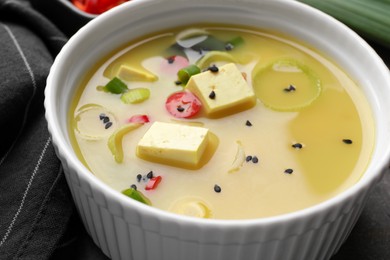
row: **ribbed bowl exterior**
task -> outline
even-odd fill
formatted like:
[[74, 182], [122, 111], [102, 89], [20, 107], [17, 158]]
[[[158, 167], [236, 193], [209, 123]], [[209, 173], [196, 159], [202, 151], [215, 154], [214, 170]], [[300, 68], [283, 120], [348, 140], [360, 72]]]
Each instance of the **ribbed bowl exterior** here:
[[[348, 236], [363, 209], [367, 196], [387, 168], [390, 152], [390, 122], [384, 111], [390, 111], [390, 89], [390, 77], [387, 68], [373, 50], [354, 33], [337, 21], [318, 11], [297, 2], [289, 0], [204, 0], [195, 1], [182, 0], [135, 0], [113, 9], [93, 20], [72, 37], [55, 60], [47, 81], [45, 104], [48, 125], [58, 157], [62, 162], [67, 181], [80, 216], [89, 234], [105, 254], [113, 259], [140, 260], [257, 260], [261, 259], [272, 260], [329, 259], [339, 248]], [[73, 151], [68, 132], [68, 110], [76, 87], [85, 72], [100, 59], [129, 41], [145, 34], [171, 27], [200, 22], [208, 22], [238, 24], [274, 30], [289, 34], [310, 44], [329, 56], [348, 72], [361, 86], [372, 106], [376, 127], [377, 140], [371, 163], [361, 181], [343, 193], [321, 204], [298, 212], [270, 218], [249, 220], [211, 220], [195, 219], [176, 215], [129, 200], [99, 180], [82, 165]]]
[[330, 212], [316, 214], [277, 225], [253, 226], [252, 230], [242, 229], [229, 229], [222, 225], [214, 227], [204, 226], [200, 224], [184, 225], [179, 222], [168, 221], [157, 216], [146, 216], [124, 205], [104, 194], [101, 190], [91, 187], [86, 180], [79, 178], [77, 171], [68, 165], [64, 164], [64, 170], [80, 215], [84, 225], [96, 244], [108, 256], [113, 259], [142, 260], [242, 260], [257, 260], [262, 259], [273, 260], [294, 260], [301, 259], [314, 260], [329, 259], [339, 248], [349, 234], [362, 210], [369, 189], [362, 190], [351, 200], [332, 208]]

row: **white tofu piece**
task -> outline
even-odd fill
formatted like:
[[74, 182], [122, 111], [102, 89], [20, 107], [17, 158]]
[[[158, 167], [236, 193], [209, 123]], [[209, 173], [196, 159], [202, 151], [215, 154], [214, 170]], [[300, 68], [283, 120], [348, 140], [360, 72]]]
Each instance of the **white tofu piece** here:
[[180, 167], [197, 167], [201, 160], [202, 156], [205, 151], [209, 141], [209, 131], [207, 128], [170, 123], [160, 122], [154, 122], [153, 124], [141, 139], [137, 146], [137, 156], [143, 159], [159, 163], [172, 165]]
[[[202, 102], [206, 115], [212, 117], [217, 117], [224, 116], [251, 108], [256, 104], [256, 97], [252, 87], [248, 85], [242, 74], [234, 63], [229, 63], [220, 67], [218, 72], [205, 71], [191, 77], [186, 87], [189, 91], [193, 92]], [[215, 98], [211, 98], [210, 95], [213, 90], [215, 94]]]
[[155, 81], [159, 78], [157, 76], [143, 69], [140, 69], [132, 67], [125, 65], [121, 65], [116, 76], [123, 80], [128, 81]]

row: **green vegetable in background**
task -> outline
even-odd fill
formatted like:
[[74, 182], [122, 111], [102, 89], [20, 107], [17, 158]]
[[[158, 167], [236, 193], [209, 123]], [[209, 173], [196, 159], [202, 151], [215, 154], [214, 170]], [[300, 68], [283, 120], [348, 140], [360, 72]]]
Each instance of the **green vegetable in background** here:
[[390, 48], [390, 0], [298, 0], [316, 8], [330, 15], [344, 23], [367, 39], [372, 40], [385, 46]]

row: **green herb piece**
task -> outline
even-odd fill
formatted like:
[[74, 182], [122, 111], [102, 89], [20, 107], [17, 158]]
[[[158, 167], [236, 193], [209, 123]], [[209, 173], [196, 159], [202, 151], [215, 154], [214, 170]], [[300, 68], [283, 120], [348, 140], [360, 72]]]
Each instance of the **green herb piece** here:
[[114, 94], [120, 94], [126, 92], [128, 89], [127, 85], [122, 81], [119, 78], [115, 77], [107, 83], [104, 88], [107, 91]]
[[240, 36], [238, 36], [234, 38], [229, 41], [225, 44], [225, 49], [227, 50], [231, 50], [244, 44], [244, 39]]
[[225, 50], [225, 42], [222, 41], [210, 35], [208, 35], [208, 37], [203, 41], [192, 46], [191, 48], [194, 50], [199, 51], [203, 51], [205, 50], [210, 51], [217, 50], [221, 51]]
[[175, 43], [165, 50], [165, 55], [163, 55], [168, 57], [173, 56], [181, 56], [185, 57], [186, 55], [184, 51], [185, 48], [184, 48], [177, 43]]
[[146, 100], [150, 97], [150, 90], [146, 88], [134, 88], [136, 89], [131, 89], [121, 95], [121, 99], [123, 103], [128, 104], [133, 104], [140, 103]]
[[177, 74], [180, 81], [184, 84], [186, 84], [190, 78], [192, 76], [197, 74], [201, 72], [200, 68], [196, 65], [193, 64], [179, 70]]
[[151, 201], [142, 193], [133, 187], [127, 189], [123, 191], [122, 190], [122, 195], [123, 194], [135, 200], [145, 204], [148, 205], [152, 205]]

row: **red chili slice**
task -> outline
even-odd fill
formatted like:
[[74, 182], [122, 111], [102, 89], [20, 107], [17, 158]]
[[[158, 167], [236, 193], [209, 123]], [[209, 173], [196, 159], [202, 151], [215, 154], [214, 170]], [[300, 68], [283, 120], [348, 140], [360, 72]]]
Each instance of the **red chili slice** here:
[[128, 121], [130, 123], [146, 123], [150, 122], [150, 121], [147, 115], [135, 115], [131, 117]]
[[181, 92], [176, 92], [169, 96], [166, 102], [165, 106], [169, 113], [175, 117], [180, 118], [189, 118], [193, 116], [198, 113], [201, 107], [201, 103], [200, 101], [195, 95], [188, 91], [179, 91]]
[[145, 190], [152, 190], [156, 189], [160, 182], [161, 182], [162, 178], [161, 176], [157, 176], [150, 178], [145, 187]]

